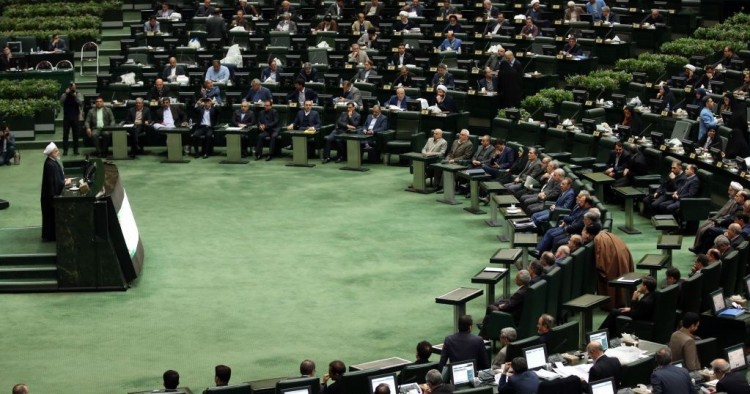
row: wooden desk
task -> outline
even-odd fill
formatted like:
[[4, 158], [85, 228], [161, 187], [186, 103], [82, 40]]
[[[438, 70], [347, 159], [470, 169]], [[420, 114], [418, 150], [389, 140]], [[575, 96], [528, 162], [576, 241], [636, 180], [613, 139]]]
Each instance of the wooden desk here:
[[534, 232], [529, 233], [525, 232], [523, 233], [514, 233], [513, 240], [510, 247], [520, 247], [523, 253], [522, 256], [522, 265], [525, 270], [528, 266], [528, 258], [529, 254], [528, 249], [530, 247], [534, 247], [538, 244], [537, 234]]
[[398, 357], [391, 357], [389, 358], [371, 361], [350, 366], [348, 371], [358, 371], [374, 369], [380, 370], [385, 373], [398, 371], [404, 367], [404, 366], [412, 364], [412, 361], [408, 360]]
[[669, 260], [669, 256], [662, 254], [647, 254], [642, 257], [642, 259], [637, 263], [636, 268], [639, 269], [649, 269], [649, 275], [656, 279], [658, 270], [666, 268]]
[[492, 179], [491, 176], [483, 172], [481, 174], [473, 175], [466, 172], [468, 171], [458, 171], [458, 177], [464, 179], [468, 180], [470, 184], [470, 200], [471, 206], [464, 208], [464, 210], [473, 214], [482, 214], [487, 213], [479, 208], [478, 200], [479, 188], [479, 181], [487, 180]]
[[499, 227], [503, 225], [497, 220], [498, 210], [498, 205], [495, 199], [499, 192], [506, 188], [499, 182], [493, 181], [484, 181], [486, 182], [481, 182], [481, 186], [489, 193], [490, 218], [485, 220], [488, 226], [493, 227]]
[[128, 130], [131, 129], [120, 125], [104, 127], [103, 126], [102, 131], [109, 131], [112, 136], [112, 153], [111, 160], [124, 160], [133, 159], [128, 154]]
[[[608, 286], [615, 288], [625, 288], [628, 292], [630, 294], [639, 286], [642, 280], [645, 275], [641, 273], [635, 272], [630, 272], [608, 282]], [[627, 304], [630, 304], [631, 299], [629, 296], [627, 299]]]
[[461, 287], [435, 298], [436, 303], [441, 304], [454, 305], [454, 332], [458, 332], [458, 321], [460, 317], [466, 314], [466, 303], [473, 299], [483, 295], [483, 291], [479, 289]]
[[222, 164], [248, 164], [250, 161], [242, 159], [242, 150], [241, 137], [251, 129], [247, 127], [243, 128], [236, 127], [231, 128], [227, 125], [223, 125], [216, 128], [216, 133], [219, 134], [225, 135], [226, 141], [226, 159], [219, 162]]
[[489, 306], [495, 302], [495, 286], [502, 278], [508, 278], [509, 268], [501, 268], [487, 267], [473, 276], [471, 280], [472, 283], [482, 283], [486, 285], [486, 305]]
[[612, 183], [616, 180], [602, 172], [590, 172], [581, 174], [582, 177], [586, 179], [592, 183], [596, 190], [596, 196], [599, 201], [602, 202], [604, 201], [603, 190], [604, 186]]
[[427, 188], [426, 185], [426, 166], [437, 162], [441, 159], [439, 155], [428, 155], [417, 152], [410, 152], [401, 155], [401, 157], [405, 157], [412, 160], [413, 176], [413, 180], [412, 185], [406, 188], [405, 191], [427, 194], [435, 192], [435, 187]]
[[183, 152], [182, 135], [192, 133], [191, 129], [187, 127], [182, 127], [166, 128], [162, 127], [157, 130], [157, 132], [165, 134], [167, 139], [167, 158], [161, 161], [163, 163], [188, 163], [190, 160], [184, 158]]
[[[505, 269], [510, 270], [511, 264], [515, 264], [518, 259], [523, 253], [521, 249], [512, 248], [506, 249], [501, 248], [496, 251], [494, 255], [490, 258], [489, 262], [492, 264], [499, 264], [503, 265]], [[506, 275], [504, 278], [503, 289], [503, 298], [508, 298], [510, 295], [509, 286], [510, 288], [510, 276]]]

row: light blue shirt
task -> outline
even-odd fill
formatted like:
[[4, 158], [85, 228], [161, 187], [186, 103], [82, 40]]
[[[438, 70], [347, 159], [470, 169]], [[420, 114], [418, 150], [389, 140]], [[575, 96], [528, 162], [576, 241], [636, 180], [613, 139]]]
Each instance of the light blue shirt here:
[[451, 42], [446, 38], [441, 44], [439, 49], [442, 51], [446, 50], [449, 48], [458, 53], [459, 55], [461, 52], [461, 46], [462, 42], [460, 39], [456, 38]]
[[706, 136], [708, 130], [717, 126], [716, 121], [711, 110], [706, 107], [701, 109], [699, 117], [699, 133], [698, 140], [700, 140]]
[[213, 66], [208, 69], [205, 76], [205, 80], [209, 80], [222, 83], [228, 81], [230, 77], [230, 72], [226, 66], [221, 65], [219, 71], [215, 71]]
[[592, 15], [593, 21], [600, 21], [602, 14], [602, 8], [606, 5], [604, 0], [596, 0], [594, 4], [588, 3], [585, 6], [586, 12]]

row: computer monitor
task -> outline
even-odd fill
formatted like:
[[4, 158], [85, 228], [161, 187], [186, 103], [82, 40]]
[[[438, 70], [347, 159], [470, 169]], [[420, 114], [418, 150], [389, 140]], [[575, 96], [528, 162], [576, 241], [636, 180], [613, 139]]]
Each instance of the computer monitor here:
[[723, 160], [723, 158], [721, 149], [717, 148], [711, 148], [710, 147], [709, 152], [714, 162], [714, 163], [719, 162]]
[[537, 345], [523, 349], [524, 358], [526, 359], [528, 368], [530, 370], [535, 370], [540, 369], [545, 367], [547, 363], [547, 358], [546, 345], [544, 344]]
[[589, 382], [590, 389], [591, 394], [616, 394], [614, 379], [612, 378], [608, 378], [606, 379], [600, 380], [592, 382]]
[[422, 107], [421, 105], [421, 101], [417, 100], [408, 100], [407, 103], [407, 111], [417, 111], [417, 112], [421, 111]]
[[665, 108], [666, 104], [664, 100], [658, 99], [650, 99], [649, 101], [651, 112], [655, 114], [660, 114]]
[[297, 378], [285, 379], [279, 380], [276, 384], [276, 393], [284, 393], [297, 394], [298, 392], [301, 394], [318, 394], [320, 390], [320, 382], [318, 378], [314, 377], [301, 377]]
[[282, 394], [311, 394], [311, 389], [308, 387], [305, 387], [301, 388], [294, 388], [284, 389], [279, 392]]
[[552, 113], [544, 113], [544, 120], [548, 128], [553, 128], [557, 126], [560, 122], [560, 118], [558, 114]]
[[626, 141], [632, 136], [631, 127], [627, 125], [617, 125], [616, 127], [616, 131], [620, 136], [620, 140], [625, 141]]
[[466, 387], [472, 385], [474, 377], [476, 376], [474, 362], [473, 360], [464, 361], [448, 364], [448, 370], [450, 374], [450, 380], [455, 387]]
[[20, 41], [8, 41], [6, 44], [13, 54], [15, 55], [15, 54], [23, 52], [22, 49], [23, 49], [22, 44]]
[[379, 385], [383, 383], [387, 384], [389, 388], [391, 393], [397, 393], [397, 387], [398, 389], [397, 381], [397, 377], [395, 372], [391, 373], [373, 376], [369, 377], [370, 389], [370, 394], [374, 394], [376, 389]]
[[584, 103], [588, 97], [588, 92], [584, 90], [573, 90], [573, 93], [574, 101], [580, 103]]
[[701, 108], [697, 105], [691, 104], [687, 104], [685, 107], [689, 119], [693, 119], [697, 118], [700, 112]]
[[596, 129], [596, 121], [597, 120], [593, 119], [584, 118], [583, 120], [582, 118], [582, 128], [584, 133], [589, 134], [593, 134], [593, 133]]
[[685, 139], [681, 139], [682, 146], [686, 155], [688, 155], [691, 153], [695, 153], [696, 149], [696, 146], [694, 142], [690, 140]]
[[744, 344], [740, 343], [741, 344], [734, 345], [725, 349], [726, 356], [732, 371], [742, 370], [747, 368], [746, 360], [746, 356], [744, 352]]
[[664, 135], [661, 133], [657, 132], [653, 132], [652, 131], [651, 136], [652, 143], [654, 147], [658, 148], [665, 143]]
[[556, 55], [558, 51], [556, 46], [552, 45], [543, 45], [542, 48], [542, 54], [548, 56], [554, 56]]
[[587, 342], [588, 343], [595, 341], [600, 342], [604, 351], [605, 351], [609, 348], [609, 344], [608, 329], [603, 329], [599, 330], [593, 331], [586, 334]]
[[591, 14], [580, 14], [579, 17], [579, 21], [593, 23], [593, 15]]
[[714, 315], [718, 314], [726, 308], [725, 299], [723, 294], [723, 290], [724, 289], [720, 288], [710, 293], [710, 297], [712, 301], [712, 311]]
[[738, 59], [734, 59], [736, 60], [731, 60], [730, 63], [729, 68], [735, 70], [740, 71], [744, 69], [744, 60]]

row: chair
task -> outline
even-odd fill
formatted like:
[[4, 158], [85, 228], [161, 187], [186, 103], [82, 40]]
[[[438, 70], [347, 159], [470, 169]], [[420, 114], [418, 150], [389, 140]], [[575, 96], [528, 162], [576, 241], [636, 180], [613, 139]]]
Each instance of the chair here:
[[[682, 219], [687, 222], [699, 222], [708, 217], [713, 205], [710, 196], [711, 191], [710, 189], [712, 173], [702, 169], [698, 169], [697, 174], [700, 180], [700, 196], [696, 197], [684, 198], [680, 199], [680, 214]], [[735, 286], [733, 284], [729, 290], [733, 290]]]
[[691, 120], [686, 120], [682, 119], [675, 122], [671, 134], [670, 139], [687, 139], [695, 141], [697, 136], [697, 134], [693, 132], [697, 130], [698, 126], [698, 122]]
[[710, 293], [716, 290], [720, 287], [721, 271], [722, 264], [720, 262], [716, 262], [701, 270], [702, 277], [701, 294], [702, 305], [701, 310], [704, 311], [711, 309], [713, 304], [710, 295]]
[[596, 162], [596, 158], [592, 156], [592, 154], [595, 142], [593, 135], [582, 133], [576, 133], [573, 137], [570, 162], [573, 164], [586, 168], [590, 168]]
[[[618, 332], [625, 332], [632, 333], [640, 338], [659, 343], [668, 343], [671, 335], [674, 330], [677, 304], [677, 298], [679, 294], [679, 288], [677, 284], [674, 284], [662, 289], [656, 290], [655, 297], [655, 301], [654, 316], [652, 321], [634, 320], [627, 316], [617, 316], [617, 326]], [[623, 371], [623, 376], [627, 375]]]
[[430, 363], [418, 364], [413, 364], [405, 366], [401, 371], [398, 378], [399, 385], [411, 383], [425, 384], [425, 376], [428, 371], [432, 369], [437, 369], [439, 362], [428, 362]]
[[546, 312], [544, 302], [534, 302], [534, 300], [546, 299], [547, 284], [545, 280], [541, 280], [529, 287], [525, 295], [521, 314], [517, 327], [511, 314], [501, 311], [495, 311], [490, 314], [485, 331], [488, 338], [495, 338], [499, 337], [500, 330], [505, 327], [515, 327], [517, 332], [518, 337], [522, 338], [531, 336], [537, 333], [536, 326], [539, 317]]
[[542, 380], [539, 385], [537, 390], [537, 394], [576, 394], [581, 393], [581, 379], [574, 375], [572, 375], [564, 378], [551, 380]]
[[329, 66], [328, 55], [328, 51], [323, 48], [308, 48], [308, 60], [314, 67], [318, 65], [324, 65]]
[[543, 275], [543, 279], [547, 282], [547, 286], [546, 309], [547, 313], [554, 317], [557, 316], [558, 310], [560, 289], [562, 278], [561, 267], [553, 267], [550, 271]]
[[656, 366], [655, 357], [647, 357], [622, 366], [621, 381], [620, 387], [635, 387], [639, 384], [649, 384], [651, 375]]
[[320, 389], [320, 379], [316, 377], [300, 377], [302, 378], [285, 379], [278, 381], [276, 384], [275, 394], [281, 394], [282, 390], [286, 389], [302, 387], [311, 387], [313, 391], [309, 394], [315, 394], [319, 393]]
[[610, 152], [614, 149], [615, 144], [617, 140], [610, 138], [601, 138], [595, 148], [596, 156], [596, 161], [593, 165], [593, 171], [598, 171], [600, 172], [606, 170], [606, 164], [609, 159]]
[[511, 360], [514, 358], [523, 356], [523, 349], [529, 347], [534, 346], [539, 344], [539, 337], [535, 335], [519, 340], [517, 340], [508, 344], [506, 352], [506, 360]]
[[575, 124], [580, 124], [581, 119], [583, 112], [583, 107], [581, 103], [570, 101], [562, 101], [560, 107], [560, 117], [562, 120], [569, 119]]
[[270, 31], [269, 34], [269, 46], [274, 47], [285, 47], [287, 48], [291, 46], [291, 36], [289, 32], [277, 31]]
[[413, 111], [402, 111], [396, 114], [396, 129], [383, 132], [378, 135], [379, 138], [378, 145], [383, 147], [385, 155], [384, 162], [387, 166], [390, 162], [390, 155], [407, 153], [411, 151], [412, 145], [411, 139], [419, 132], [421, 119], [421, 113]]
[[546, 141], [544, 151], [544, 153], [556, 160], [567, 162], [569, 161], [572, 155], [570, 151], [570, 140], [569, 133], [564, 130], [553, 128], [548, 128], [546, 131]]
[[604, 108], [591, 108], [593, 109], [586, 110], [584, 113], [583, 118], [590, 119], [594, 119], [596, 122], [598, 124], [606, 122], [606, 112]]
[[552, 328], [547, 343], [547, 350], [548, 354], [556, 354], [568, 351], [580, 349], [579, 321], [575, 320]]
[[534, 123], [530, 123], [526, 121], [521, 121], [512, 126], [511, 132], [516, 142], [528, 147], [538, 146], [541, 138], [541, 128], [539, 124]]
[[698, 340], [695, 343], [697, 350], [698, 358], [702, 366], [708, 366], [710, 362], [717, 358], [722, 357], [719, 347], [718, 343], [715, 337], [711, 337]]
[[559, 303], [561, 304], [566, 302], [573, 298], [571, 296], [572, 292], [572, 277], [573, 271], [572, 264], [573, 262], [572, 257], [568, 256], [559, 263], [561, 283], [559, 295]]
[[241, 384], [227, 386], [215, 387], [211, 387], [204, 390], [202, 394], [252, 394], [253, 392], [251, 385], [248, 383], [239, 383]]
[[739, 263], [739, 253], [737, 250], [733, 250], [723, 257], [721, 263], [721, 268], [719, 285], [723, 290], [723, 294], [727, 298], [734, 294], [734, 287], [736, 284], [737, 266]]
[[746, 292], [746, 290], [744, 278], [746, 274], [746, 268], [750, 254], [750, 249], [747, 248], [750, 244], [748, 241], [744, 241], [734, 250], [738, 251], [738, 259], [736, 279], [735, 292], [734, 294], [742, 294]]
[[510, 130], [513, 125], [512, 120], [505, 118], [499, 118], [497, 117], [492, 120], [491, 125], [491, 129], [490, 134], [492, 138], [497, 139], [503, 139], [508, 140], [510, 134]]
[[587, 246], [582, 246], [570, 254], [572, 260], [571, 264], [572, 270], [571, 293], [571, 299], [581, 296], [583, 293], [583, 280], [587, 250]]
[[649, 98], [649, 92], [646, 88], [644, 84], [635, 82], [630, 82], [628, 86], [627, 95], [628, 100], [637, 97], [641, 100], [642, 103], [648, 103]]
[[680, 291], [680, 301], [678, 305], [678, 308], [682, 315], [688, 312], [698, 313], [699, 314], [701, 310], [701, 288], [703, 280], [703, 274], [700, 272], [697, 273], [683, 281]]

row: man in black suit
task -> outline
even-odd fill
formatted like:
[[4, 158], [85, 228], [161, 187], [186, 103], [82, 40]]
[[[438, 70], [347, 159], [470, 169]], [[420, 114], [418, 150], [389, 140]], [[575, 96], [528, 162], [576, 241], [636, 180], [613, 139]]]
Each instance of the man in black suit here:
[[264, 110], [259, 113], [258, 126], [259, 135], [256, 145], [255, 157], [257, 161], [261, 158], [262, 154], [263, 145], [266, 138], [269, 138], [269, 154], [265, 161], [270, 161], [274, 152], [280, 128], [279, 127], [279, 116], [277, 111], [273, 109], [271, 100], [266, 100], [264, 103]]
[[515, 277], [515, 283], [519, 288], [507, 299], [499, 299], [493, 304], [487, 306], [486, 313], [482, 325], [482, 331], [480, 331], [480, 335], [485, 338], [488, 338], [489, 333], [483, 331], [487, 325], [489, 317], [494, 311], [500, 311], [508, 313], [512, 315], [514, 322], [518, 325], [523, 307], [525, 296], [531, 281], [531, 275], [528, 270], [519, 270]]
[[414, 55], [406, 51], [405, 43], [399, 43], [397, 52], [392, 55], [391, 61], [391, 65], [398, 66], [411, 64], [415, 64], [415, 59]]
[[516, 60], [512, 51], [505, 51], [505, 61], [500, 63], [498, 74], [500, 82], [500, 88], [502, 95], [502, 108], [508, 108], [513, 107], [518, 108], [520, 105], [522, 92], [521, 87], [524, 72], [523, 67], [520, 62]]
[[484, 71], [484, 77], [478, 81], [478, 85], [480, 90], [480, 94], [490, 93], [494, 93], [498, 91], [499, 85], [499, 81], [494, 75], [491, 68], [487, 67]]
[[143, 153], [143, 148], [139, 141], [139, 136], [145, 135], [147, 127], [150, 127], [152, 121], [151, 116], [150, 109], [144, 105], [144, 100], [139, 97], [135, 101], [135, 106], [129, 109], [125, 121], [126, 124], [133, 124], [132, 128], [129, 132], [129, 136], [131, 140], [131, 151], [130, 156], [135, 158], [136, 152]]
[[657, 212], [673, 214], [680, 208], [680, 200], [684, 198], [694, 197], [697, 196], [700, 190], [700, 179], [696, 174], [697, 170], [697, 166], [693, 164], [689, 164], [685, 171], [686, 177], [684, 182], [672, 193], [670, 198], [658, 205]]
[[662, 347], [656, 353], [655, 357], [657, 366], [651, 376], [650, 382], [652, 386], [652, 394], [675, 394], [694, 393], [696, 390], [687, 369], [669, 364], [672, 362], [671, 352], [668, 347]]
[[715, 375], [718, 380], [716, 387], [716, 392], [724, 392], [728, 394], [750, 394], [750, 386], [744, 374], [740, 372], [732, 372], [730, 364], [725, 359], [716, 359], [711, 362], [711, 366]]
[[207, 35], [207, 38], [218, 38], [223, 41], [227, 35], [226, 24], [221, 12], [220, 8], [216, 7], [213, 12], [213, 15], [208, 18], [205, 23], [205, 27]]
[[[218, 112], [213, 105], [213, 101], [209, 99], [202, 99], [203, 106], [198, 112], [198, 116], [195, 129], [192, 135], [194, 153], [194, 157], [198, 158], [201, 154], [205, 160], [211, 151], [214, 131], [217, 123]], [[202, 149], [202, 153], [199, 154], [198, 149], [201, 137], [203, 138]]]
[[[343, 394], [344, 391], [341, 379], [346, 370], [345, 364], [339, 360], [333, 360], [329, 365], [328, 373], [324, 374], [320, 392], [322, 394]], [[329, 384], [330, 379], [334, 380], [334, 383]]]
[[643, 200], [644, 210], [644, 216], [650, 217], [653, 212], [657, 210], [660, 204], [671, 199], [673, 192], [679, 188], [684, 183], [686, 176], [681, 163], [682, 162], [676, 161], [671, 164], [670, 173], [668, 177], [653, 194], [648, 196]]
[[159, 78], [155, 80], [153, 88], [149, 91], [149, 100], [159, 100], [163, 98], [167, 98], [170, 97], [170, 91], [169, 87], [164, 85], [163, 79]]
[[185, 67], [177, 64], [177, 61], [175, 57], [170, 57], [168, 63], [165, 67], [162, 74], [162, 78], [171, 82], [176, 82], [177, 76], [186, 75]]
[[458, 112], [458, 109], [454, 99], [451, 96], [447, 95], [447, 90], [446, 86], [442, 85], [438, 85], [435, 91], [436, 95], [433, 104], [438, 108], [444, 113], [454, 113]]
[[318, 112], [312, 109], [313, 105], [312, 101], [309, 100], [305, 101], [303, 110], [298, 111], [296, 116], [294, 122], [287, 126], [287, 130], [305, 130], [312, 129], [319, 130], [321, 126], [321, 120]]
[[166, 370], [163, 375], [163, 385], [165, 389], [164, 392], [176, 392], [179, 385], [179, 375], [177, 371], [171, 370]]
[[197, 17], [208, 17], [212, 15], [214, 11], [214, 7], [211, 4], [211, 0], [204, 0], [203, 4], [200, 5], [196, 11], [194, 16]]
[[471, 334], [471, 329], [473, 325], [473, 321], [470, 315], [464, 315], [459, 318], [458, 323], [459, 332], [448, 336], [444, 340], [443, 349], [439, 363], [438, 369], [442, 369], [448, 362], [455, 362], [467, 360], [474, 360], [478, 370], [486, 369], [490, 367], [489, 358], [482, 337]]
[[184, 112], [177, 107], [171, 108], [171, 100], [168, 98], [162, 98], [162, 107], [157, 112], [157, 116], [153, 127], [157, 129], [162, 128], [171, 128], [185, 126], [186, 118]]
[[[605, 355], [602, 345], [599, 341], [592, 341], [587, 345], [586, 350], [589, 356], [593, 361], [589, 374], [588, 382], [596, 381], [610, 377], [614, 377], [615, 384], [618, 388], [621, 378], [621, 365], [619, 361], [616, 357], [609, 357]], [[588, 391], [586, 385], [584, 385], [584, 391]]]
[[655, 279], [651, 276], [647, 276], [642, 279], [641, 285], [635, 290], [631, 299], [631, 306], [612, 310], [602, 323], [599, 329], [608, 329], [611, 336], [618, 335], [616, 323], [617, 316], [623, 315], [631, 317], [634, 320], [641, 320], [648, 321], [653, 319], [655, 298], [654, 292], [657, 284]]
[[610, 154], [606, 166], [605, 174], [613, 178], [617, 179], [623, 176], [623, 173], [629, 162], [630, 158], [630, 154], [624, 150], [624, 146], [622, 142], [619, 141], [615, 143], [614, 150]]
[[[243, 128], [252, 126], [256, 124], [255, 118], [255, 114], [250, 108], [250, 103], [244, 99], [240, 105], [240, 109], [236, 110], [233, 114], [231, 124], [234, 127], [239, 127]], [[248, 130], [248, 134], [242, 136], [242, 155], [245, 157], [248, 146], [247, 142], [250, 137], [250, 130]]]
[[287, 95], [287, 103], [297, 103], [301, 108], [306, 101], [311, 101], [316, 104], [318, 99], [318, 94], [314, 91], [305, 87], [306, 82], [302, 79], [296, 79], [294, 83], [295, 90]]

